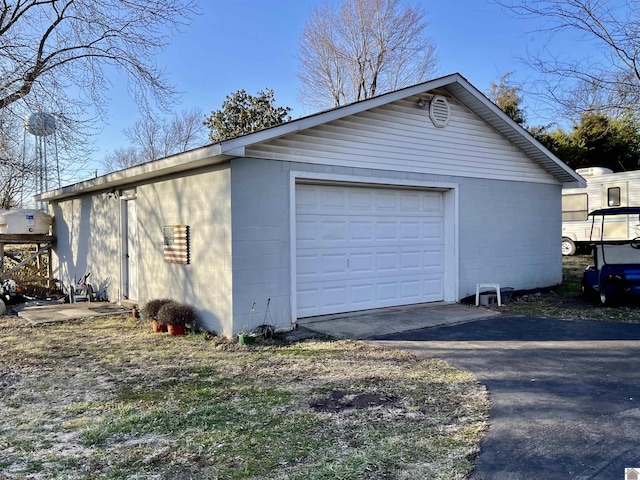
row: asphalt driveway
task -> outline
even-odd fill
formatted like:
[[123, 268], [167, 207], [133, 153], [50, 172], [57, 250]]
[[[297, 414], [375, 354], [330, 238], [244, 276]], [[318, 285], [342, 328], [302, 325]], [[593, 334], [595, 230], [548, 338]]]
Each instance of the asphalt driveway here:
[[422, 356], [443, 358], [459, 368], [473, 372], [479, 381], [487, 386], [491, 402], [489, 431], [484, 441], [471, 478], [484, 480], [557, 479], [624, 479], [624, 467], [640, 467], [640, 324], [630, 324], [500, 316], [456, 325], [416, 330], [378, 337], [373, 342], [384, 346], [409, 350]]

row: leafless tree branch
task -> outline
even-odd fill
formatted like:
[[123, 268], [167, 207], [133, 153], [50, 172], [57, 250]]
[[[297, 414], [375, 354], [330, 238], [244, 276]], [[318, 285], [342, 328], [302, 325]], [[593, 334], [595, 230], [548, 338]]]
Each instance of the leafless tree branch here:
[[[88, 158], [87, 138], [105, 116], [109, 102], [108, 94], [115, 74], [123, 73], [132, 96], [138, 103], [143, 112], [151, 111], [153, 104], [168, 112], [172, 107], [176, 92], [167, 79], [165, 72], [156, 65], [155, 54], [167, 44], [171, 34], [183, 28], [197, 12], [197, 0], [1, 0], [0, 5], [0, 108], [5, 124], [20, 125], [25, 114], [41, 110], [52, 114], [56, 119], [57, 150], [61, 169], [76, 171]], [[8, 130], [0, 136], [16, 133], [22, 141], [22, 133]]]
[[640, 3], [634, 0], [616, 2], [608, 0], [498, 0], [500, 4], [521, 18], [535, 18], [545, 22], [539, 31], [552, 36], [564, 32], [570, 31], [581, 35], [581, 40], [595, 47], [602, 55], [602, 59], [584, 58], [560, 58], [547, 50], [531, 55], [529, 61], [534, 68], [545, 75], [543, 80], [539, 82], [547, 96], [562, 107], [566, 115], [575, 117], [585, 110], [603, 111], [613, 114], [640, 110]]
[[183, 111], [167, 120], [159, 120], [155, 116], [149, 115], [137, 121], [131, 126], [124, 129], [124, 133], [131, 143], [129, 147], [119, 148], [104, 158], [103, 165], [107, 171], [113, 171], [155, 160], [199, 146], [206, 142], [206, 129], [203, 123], [204, 114], [199, 109], [192, 109]]
[[300, 65], [299, 77], [303, 84], [301, 95], [302, 102], [317, 107], [338, 106], [423, 81], [436, 67], [435, 43], [426, 34], [428, 24], [424, 13], [416, 6], [406, 4], [399, 0], [345, 0], [335, 8], [325, 3], [312, 13], [302, 32], [298, 57]]

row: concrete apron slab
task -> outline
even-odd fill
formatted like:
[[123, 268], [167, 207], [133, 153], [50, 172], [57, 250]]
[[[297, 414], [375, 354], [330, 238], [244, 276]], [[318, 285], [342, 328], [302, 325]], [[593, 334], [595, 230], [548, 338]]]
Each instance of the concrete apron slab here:
[[29, 306], [21, 308], [14, 308], [18, 312], [18, 317], [33, 325], [45, 324], [91, 317], [105, 316], [130, 312], [121, 306], [105, 302], [84, 302], [73, 304], [55, 304], [36, 306]]
[[371, 310], [314, 317], [298, 320], [298, 324], [306, 329], [340, 339], [351, 339], [360, 340], [375, 336], [386, 335], [429, 327], [448, 325], [499, 315], [500, 313], [486, 308], [443, 302], [393, 307]]

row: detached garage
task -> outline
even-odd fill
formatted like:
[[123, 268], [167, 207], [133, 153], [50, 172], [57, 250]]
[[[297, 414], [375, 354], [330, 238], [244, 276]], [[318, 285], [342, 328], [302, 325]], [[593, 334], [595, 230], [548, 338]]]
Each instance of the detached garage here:
[[561, 282], [561, 187], [584, 185], [583, 180], [510, 119], [460, 75], [455, 74], [248, 135], [144, 164], [43, 194], [55, 219], [57, 242], [54, 263], [63, 284], [89, 270], [102, 295], [114, 302], [143, 303], [153, 298], [169, 296], [195, 306], [202, 327], [228, 336], [267, 323], [281, 330], [290, 329], [299, 319], [328, 314], [426, 302], [455, 301], [475, 293], [475, 283], [496, 282], [519, 289], [548, 287]]

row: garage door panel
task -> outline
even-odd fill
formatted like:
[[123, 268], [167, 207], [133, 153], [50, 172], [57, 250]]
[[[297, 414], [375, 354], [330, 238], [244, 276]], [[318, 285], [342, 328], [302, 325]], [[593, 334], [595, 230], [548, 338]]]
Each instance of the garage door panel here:
[[306, 247], [323, 246], [325, 241], [332, 241], [337, 245], [341, 242], [348, 247], [353, 241], [368, 242], [375, 244], [380, 241], [399, 241], [405, 243], [416, 242], [422, 244], [423, 240], [442, 242], [443, 230], [443, 223], [439, 220], [422, 221], [398, 219], [364, 220], [355, 220], [337, 219], [330, 217], [321, 220], [312, 220], [310, 216], [298, 216], [296, 229], [298, 246]]
[[344, 210], [347, 205], [347, 192], [343, 190], [337, 189], [321, 189], [320, 192], [321, 208], [329, 210], [335, 209]]
[[441, 244], [444, 230], [444, 225], [440, 222], [424, 222], [422, 225], [423, 232], [421, 237], [427, 241], [437, 242]]
[[420, 193], [408, 192], [403, 192], [399, 195], [400, 205], [400, 212], [416, 212], [421, 210], [423, 205]]
[[343, 288], [339, 286], [335, 287], [323, 287], [323, 295], [326, 299], [326, 305], [330, 307], [333, 306], [343, 307], [347, 304], [347, 300], [349, 297], [349, 292]]
[[374, 192], [375, 198], [375, 203], [376, 213], [381, 213], [385, 212], [394, 213], [398, 211], [397, 205], [398, 197], [396, 191], [392, 190], [385, 190], [381, 189]]
[[406, 299], [418, 299], [418, 302], [421, 297], [422, 289], [422, 281], [415, 279], [417, 280], [411, 280], [403, 281], [401, 285], [402, 291], [402, 297]]
[[441, 283], [439, 279], [429, 279], [417, 278], [401, 281], [390, 277], [387, 281], [378, 280], [374, 283], [360, 284], [354, 281], [352, 285], [343, 285], [339, 287], [330, 287], [323, 285], [317, 285], [298, 291], [298, 311], [300, 316], [310, 316], [317, 315], [319, 310], [325, 313], [334, 313], [354, 310], [441, 300], [442, 294]]
[[379, 252], [376, 256], [376, 268], [379, 273], [398, 272], [400, 255], [395, 250], [390, 252]]
[[398, 226], [397, 222], [393, 221], [377, 221], [376, 226], [375, 234], [376, 232], [375, 240], [397, 240], [398, 236]]
[[299, 246], [304, 246], [304, 242], [314, 242], [318, 235], [320, 231], [320, 227], [318, 222], [310, 217], [305, 218], [301, 216], [297, 218], [296, 233], [296, 240]]
[[428, 301], [438, 301], [442, 299], [443, 293], [442, 283], [439, 278], [434, 278], [428, 279], [422, 279], [423, 289], [423, 295], [427, 298], [433, 299]]
[[350, 240], [357, 241], [359, 240], [368, 241], [373, 238], [374, 238], [375, 226], [374, 222], [370, 220], [366, 221], [349, 221], [350, 233]]
[[422, 237], [421, 230], [422, 224], [418, 221], [403, 221], [399, 223], [400, 238], [404, 240], [410, 240], [417, 241]]
[[307, 276], [311, 278], [314, 278], [316, 274], [316, 270], [318, 262], [318, 255], [308, 254], [306, 255], [299, 255], [296, 260], [297, 264], [297, 271], [298, 283], [300, 284], [305, 283], [300, 281], [302, 278]]
[[322, 255], [318, 255], [318, 257], [320, 264], [321, 273], [326, 275], [337, 274], [345, 274], [347, 271], [347, 255], [343, 254], [324, 254]]
[[444, 267], [444, 254], [440, 251], [424, 251], [422, 254], [422, 268], [426, 271], [441, 271]]
[[348, 272], [347, 253], [325, 253], [319, 252], [315, 254], [302, 255], [297, 258], [297, 267], [298, 283], [304, 284], [310, 281], [316, 282], [318, 279], [325, 281], [330, 277], [338, 275], [343, 276]]
[[367, 308], [366, 306], [371, 304], [375, 299], [374, 290], [374, 286], [369, 283], [365, 284], [356, 284], [351, 287], [351, 302], [355, 307], [363, 306]]
[[354, 190], [350, 193], [348, 202], [350, 211], [356, 213], [362, 213], [371, 212], [373, 209], [374, 200], [373, 191], [366, 189], [357, 189], [359, 190]]
[[374, 266], [374, 260], [375, 254], [371, 253], [354, 253], [349, 256], [348, 267], [351, 272], [358, 273], [366, 273], [370, 274], [375, 271]]
[[299, 212], [313, 212], [315, 213], [319, 211], [320, 205], [317, 198], [317, 194], [318, 192], [314, 189], [296, 189], [296, 207]]
[[347, 240], [348, 225], [346, 220], [326, 219], [319, 223], [315, 228], [320, 229], [320, 239], [323, 241], [334, 242], [338, 244]]
[[298, 316], [304, 317], [302, 316], [313, 315], [320, 307], [320, 298], [318, 290], [310, 286], [306, 288], [302, 287], [298, 287], [296, 296], [297, 300], [297, 306]]
[[399, 285], [397, 280], [392, 281], [384, 282], [379, 282], [377, 285], [377, 300], [382, 302], [395, 301], [398, 297], [398, 289]]
[[442, 193], [414, 190], [313, 185], [296, 185], [296, 197], [297, 315], [301, 317], [396, 305], [443, 300], [444, 265], [443, 207]]

